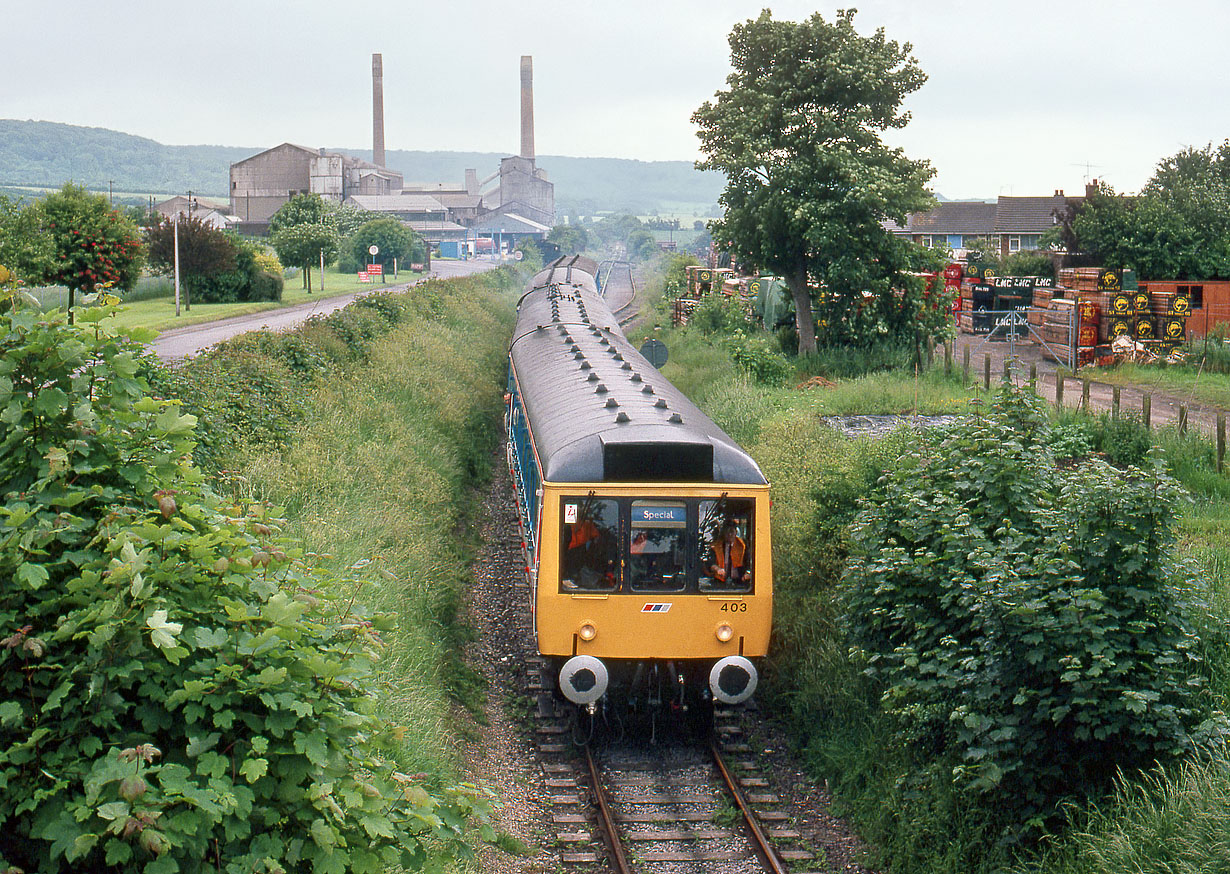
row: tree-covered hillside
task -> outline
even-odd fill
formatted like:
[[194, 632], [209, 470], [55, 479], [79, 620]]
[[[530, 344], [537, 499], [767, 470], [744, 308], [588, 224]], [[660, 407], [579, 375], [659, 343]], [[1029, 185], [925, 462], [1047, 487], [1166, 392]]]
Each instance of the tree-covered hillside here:
[[[149, 139], [102, 128], [90, 128], [49, 122], [0, 119], [0, 187], [30, 186], [56, 188], [70, 180], [89, 189], [106, 191], [110, 182], [116, 191], [170, 195], [191, 190], [203, 195], [225, 197], [229, 187], [229, 165], [276, 144], [246, 147], [204, 145], [194, 146], [168, 146]], [[648, 162], [613, 158], [580, 158], [542, 155], [538, 162], [555, 186], [557, 209], [561, 214], [611, 209], [641, 213], [704, 210], [715, 203], [723, 185], [719, 174], [701, 174], [687, 161]], [[461, 185], [467, 168], [477, 169], [480, 181], [497, 171], [502, 153], [393, 151], [386, 153], [389, 167], [403, 173], [407, 183], [436, 183]], [[371, 150], [325, 147], [370, 160]]]

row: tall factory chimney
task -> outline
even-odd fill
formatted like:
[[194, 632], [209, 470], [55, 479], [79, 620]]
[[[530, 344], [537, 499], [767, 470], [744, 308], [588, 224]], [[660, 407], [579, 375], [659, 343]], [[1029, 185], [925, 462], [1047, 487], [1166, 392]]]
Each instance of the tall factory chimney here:
[[372, 59], [373, 103], [373, 163], [380, 167], [385, 167], [385, 150], [383, 100], [383, 83], [382, 54], [373, 52]]
[[520, 156], [531, 160], [535, 158], [533, 115], [533, 91], [532, 56], [522, 56], [520, 63], [521, 97], [521, 145]]

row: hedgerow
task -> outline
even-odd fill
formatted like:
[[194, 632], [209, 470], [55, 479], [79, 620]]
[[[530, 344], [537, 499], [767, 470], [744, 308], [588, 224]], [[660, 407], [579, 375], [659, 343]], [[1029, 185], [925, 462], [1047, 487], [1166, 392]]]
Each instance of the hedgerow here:
[[486, 798], [471, 787], [430, 787], [396, 770], [389, 751], [401, 728], [376, 717], [368, 690], [388, 619], [357, 608], [354, 587], [309, 564], [262, 505], [243, 505], [214, 494], [191, 462], [195, 421], [174, 402], [151, 399], [138, 369], [139, 346], [102, 326], [103, 309], [81, 314], [82, 328], [26, 312], [0, 315], [0, 627], [0, 870], [238, 871], [379, 871], [469, 852], [472, 822], [490, 839]]

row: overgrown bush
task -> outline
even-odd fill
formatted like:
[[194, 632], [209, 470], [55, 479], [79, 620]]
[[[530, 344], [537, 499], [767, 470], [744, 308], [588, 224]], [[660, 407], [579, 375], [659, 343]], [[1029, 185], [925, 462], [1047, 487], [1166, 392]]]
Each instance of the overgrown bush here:
[[687, 328], [705, 335], [728, 335], [747, 326], [748, 320], [742, 304], [737, 297], [727, 297], [719, 293], [712, 293], [703, 297], [689, 317]]
[[1116, 465], [1123, 467], [1142, 464], [1153, 445], [1152, 435], [1149, 428], [1145, 427], [1141, 418], [1133, 413], [1114, 418], [1104, 414], [1095, 420], [1095, 447]]
[[759, 335], [751, 338], [740, 330], [736, 331], [727, 341], [727, 345], [735, 362], [758, 383], [771, 386], [780, 386], [786, 384], [794, 374], [794, 367], [786, 357], [773, 349], [767, 336]]
[[432, 789], [399, 772], [385, 754], [400, 729], [377, 717], [367, 688], [387, 620], [356, 608], [354, 588], [313, 568], [260, 507], [237, 506], [211, 493], [190, 463], [195, 421], [174, 403], [150, 399], [137, 372], [138, 344], [111, 335], [97, 309], [82, 314], [83, 329], [25, 312], [0, 315], [0, 494], [0, 576], [0, 786], [0, 868], [33, 871], [377, 871], [422, 865], [428, 854], [468, 854], [467, 823], [487, 805], [471, 788]]
[[1036, 834], [1065, 798], [1106, 791], [1118, 771], [1146, 768], [1188, 748], [1200, 718], [1198, 641], [1184, 619], [1184, 600], [1169, 580], [1171, 525], [1180, 490], [1156, 462], [1121, 472], [1097, 458], [1069, 469], [1058, 468], [1046, 447], [1049, 433], [1039, 400], [1006, 387], [989, 414], [960, 423], [938, 440], [925, 443], [883, 481], [853, 530], [860, 552], [850, 568], [848, 599], [850, 632], [869, 676], [875, 679], [908, 765], [899, 802], [948, 782], [972, 800], [1005, 841]]

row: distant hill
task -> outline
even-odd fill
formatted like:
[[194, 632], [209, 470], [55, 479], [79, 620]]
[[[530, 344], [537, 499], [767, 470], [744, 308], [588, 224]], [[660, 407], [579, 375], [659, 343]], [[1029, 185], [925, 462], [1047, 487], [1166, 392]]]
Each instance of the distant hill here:
[[[49, 122], [0, 119], [0, 188], [57, 187], [70, 180], [91, 189], [107, 191], [109, 181], [117, 191], [172, 195], [190, 190], [206, 196], [227, 197], [230, 165], [273, 145], [246, 147], [209, 145], [170, 146], [145, 138], [110, 130]], [[641, 213], [703, 211], [716, 203], [724, 185], [721, 176], [696, 171], [689, 161], [648, 162], [613, 158], [583, 158], [541, 155], [537, 160], [555, 186], [557, 209], [561, 214], [612, 209]], [[389, 167], [403, 173], [407, 182], [462, 184], [466, 168], [476, 168], [481, 180], [496, 171], [503, 153], [388, 151], [386, 158]], [[327, 147], [370, 160], [371, 151]]]

